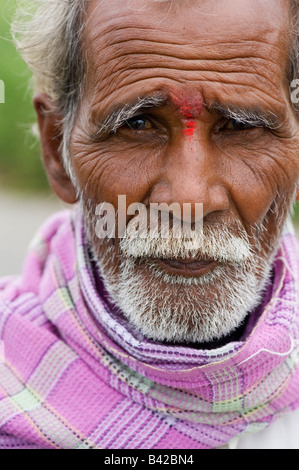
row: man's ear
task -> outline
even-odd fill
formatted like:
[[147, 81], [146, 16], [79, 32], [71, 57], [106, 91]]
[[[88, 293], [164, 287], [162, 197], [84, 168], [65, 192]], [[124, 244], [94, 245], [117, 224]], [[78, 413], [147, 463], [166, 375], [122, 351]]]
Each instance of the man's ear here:
[[36, 111], [40, 133], [43, 159], [44, 164], [50, 185], [59, 198], [67, 203], [72, 204], [77, 201], [77, 197], [75, 188], [66, 172], [62, 161], [61, 148], [62, 137], [61, 126], [61, 116], [59, 116], [50, 97], [45, 94], [39, 94], [34, 97], [34, 106]]

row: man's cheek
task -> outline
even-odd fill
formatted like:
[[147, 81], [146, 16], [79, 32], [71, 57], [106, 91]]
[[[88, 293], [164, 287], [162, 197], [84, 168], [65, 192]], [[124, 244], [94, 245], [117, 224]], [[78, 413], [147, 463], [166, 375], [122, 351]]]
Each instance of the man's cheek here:
[[115, 146], [99, 144], [95, 145], [80, 145], [72, 145], [72, 163], [79, 186], [84, 191], [85, 197], [98, 202], [106, 202], [116, 203], [118, 195], [134, 193], [144, 182], [146, 171], [145, 165], [141, 164], [145, 159], [144, 152], [133, 151], [128, 158], [128, 152], [120, 147], [116, 149]]
[[298, 181], [299, 171], [299, 160], [297, 153], [291, 145], [289, 147], [286, 143], [283, 147], [280, 145], [270, 150], [265, 148], [262, 155], [257, 162], [261, 169], [260, 171], [262, 176], [264, 173], [264, 181], [268, 183], [272, 189], [276, 191], [276, 195], [285, 195], [292, 194]]
[[92, 152], [88, 153], [82, 152], [76, 152], [74, 156], [72, 156], [72, 163], [75, 175], [79, 186], [84, 193], [87, 198], [93, 198], [97, 191], [97, 184], [102, 178], [103, 171], [103, 167], [100, 163], [99, 156], [97, 152]]
[[266, 151], [262, 155], [254, 153], [246, 152], [239, 152], [238, 156], [230, 157], [225, 166], [226, 170], [226, 184], [235, 205], [241, 217], [249, 224], [253, 225], [261, 222], [265, 217], [278, 193], [282, 191], [291, 191], [287, 182], [286, 173], [279, 166], [276, 159]]

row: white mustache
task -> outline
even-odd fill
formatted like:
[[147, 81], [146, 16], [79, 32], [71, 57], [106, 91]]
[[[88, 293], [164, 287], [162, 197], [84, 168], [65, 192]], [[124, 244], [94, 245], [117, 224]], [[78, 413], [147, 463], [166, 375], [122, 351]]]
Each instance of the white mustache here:
[[243, 227], [238, 227], [238, 237], [233, 232], [237, 231], [219, 224], [213, 224], [213, 226], [204, 226], [202, 231], [190, 231], [188, 235], [182, 232], [180, 237], [176, 231], [175, 236], [171, 230], [168, 231], [169, 237], [161, 236], [161, 230], [157, 230], [154, 234], [152, 231], [148, 232], [146, 237], [139, 235], [137, 231], [128, 224], [125, 235], [120, 242], [120, 250], [125, 256], [135, 258], [158, 258], [171, 259], [175, 258], [192, 259], [199, 259], [206, 258], [221, 262], [228, 262], [241, 264], [250, 259], [253, 253], [252, 248], [249, 242], [249, 238]]

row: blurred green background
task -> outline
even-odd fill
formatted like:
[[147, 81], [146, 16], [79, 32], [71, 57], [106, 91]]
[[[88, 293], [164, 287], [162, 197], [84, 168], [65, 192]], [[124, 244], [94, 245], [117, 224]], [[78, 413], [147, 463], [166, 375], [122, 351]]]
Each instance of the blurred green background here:
[[16, 0], [0, 0], [0, 79], [4, 81], [5, 87], [5, 103], [0, 105], [0, 185], [2, 189], [7, 188], [23, 192], [48, 192], [48, 186], [41, 162], [39, 144], [30, 132], [32, 124], [35, 120], [35, 115], [32, 104], [32, 93], [29, 86], [30, 74], [14, 47], [10, 39], [10, 23], [15, 10]]

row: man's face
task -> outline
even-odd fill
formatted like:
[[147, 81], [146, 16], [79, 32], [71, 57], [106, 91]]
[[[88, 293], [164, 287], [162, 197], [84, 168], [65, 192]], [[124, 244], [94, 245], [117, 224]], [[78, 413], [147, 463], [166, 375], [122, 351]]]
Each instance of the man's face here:
[[[109, 0], [90, 2], [87, 25], [83, 36], [87, 63], [84, 95], [72, 135], [70, 149], [71, 163], [80, 189], [93, 251], [107, 288], [117, 305], [144, 334], [155, 339], [173, 341], [208, 341], [226, 334], [238, 326], [260, 300], [262, 290], [270, 274], [270, 266], [296, 187], [299, 175], [298, 123], [291, 105], [286, 73], [290, 47], [288, 32], [291, 27], [285, 0], [230, 0], [213, 2], [201, 0], [165, 2], [114, 0], [112, 9]], [[167, 259], [161, 260], [151, 247], [135, 258], [124, 249], [120, 240], [104, 241], [95, 237], [93, 212], [97, 204], [108, 201], [117, 209], [118, 195], [126, 195], [128, 204], [139, 202], [150, 208], [150, 203], [202, 203], [209, 249], [190, 252], [184, 259], [175, 256], [170, 242]], [[238, 246], [252, 255], [243, 260], [238, 259]], [[117, 119], [124, 108], [131, 112], [129, 120]], [[149, 99], [148, 104], [140, 108], [140, 99]], [[222, 254], [226, 250], [237, 255]], [[127, 216], [127, 225], [133, 217]]]

